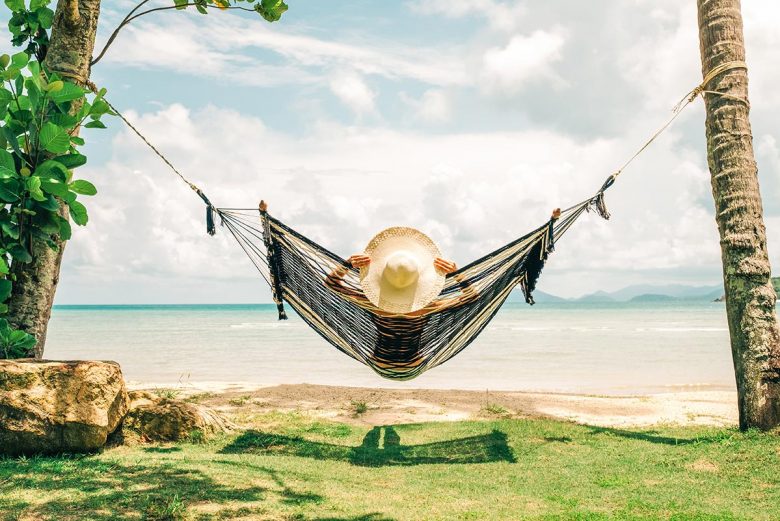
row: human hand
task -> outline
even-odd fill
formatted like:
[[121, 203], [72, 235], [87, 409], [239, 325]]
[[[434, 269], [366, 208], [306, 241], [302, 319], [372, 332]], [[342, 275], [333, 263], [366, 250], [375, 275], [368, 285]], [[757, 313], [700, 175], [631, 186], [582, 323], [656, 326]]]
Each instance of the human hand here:
[[455, 263], [438, 257], [434, 259], [434, 266], [439, 273], [443, 275], [447, 275], [454, 272], [457, 268]]
[[359, 269], [365, 267], [367, 267], [370, 263], [370, 256], [363, 254], [356, 254], [349, 257], [346, 261], [354, 267]]

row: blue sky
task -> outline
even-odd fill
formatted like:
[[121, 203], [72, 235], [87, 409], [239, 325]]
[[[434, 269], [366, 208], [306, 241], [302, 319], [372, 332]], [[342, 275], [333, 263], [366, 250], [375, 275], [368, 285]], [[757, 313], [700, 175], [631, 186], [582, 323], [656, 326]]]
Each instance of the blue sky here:
[[[701, 77], [694, 3], [675, 0], [513, 2], [494, 0], [426, 0], [395, 2], [294, 0], [281, 22], [269, 24], [250, 14], [163, 12], [143, 18], [123, 32], [91, 75], [112, 101], [221, 207], [255, 206], [264, 197], [277, 217], [344, 256], [361, 250], [374, 233], [390, 225], [412, 225], [428, 234], [460, 265], [522, 234], [546, 219], [551, 209], [580, 200], [594, 191], [670, 114], [670, 109]], [[108, 131], [87, 133], [89, 162], [82, 175], [96, 183], [100, 194], [90, 202], [90, 225], [77, 231], [66, 252], [57, 303], [268, 302], [268, 291], [229, 235], [206, 236], [202, 203], [117, 119]], [[719, 250], [705, 156], [702, 102], [697, 100], [675, 125], [628, 169], [606, 199], [614, 217], [608, 223], [587, 215], [559, 245], [538, 287], [568, 297], [638, 283], [715, 284], [720, 279]], [[744, 0], [753, 125], [773, 263], [780, 266], [780, 97], [778, 83], [780, 5], [768, 1]], [[104, 2], [98, 47], [134, 3], [122, 1]]]

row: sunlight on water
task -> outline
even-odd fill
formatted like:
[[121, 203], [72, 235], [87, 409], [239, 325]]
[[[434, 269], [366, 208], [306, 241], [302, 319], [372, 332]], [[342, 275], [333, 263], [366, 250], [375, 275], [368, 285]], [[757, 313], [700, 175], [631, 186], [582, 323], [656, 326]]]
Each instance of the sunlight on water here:
[[295, 316], [283, 323], [276, 320], [275, 308], [267, 305], [201, 306], [146, 306], [58, 307], [54, 310], [45, 357], [56, 359], [105, 359], [119, 361], [128, 380], [159, 383], [226, 382], [259, 384], [308, 383], [357, 386], [527, 390], [604, 393], [650, 392], [685, 388], [734, 389], [733, 374], [724, 304], [705, 303], [568, 304], [507, 304], [481, 336], [469, 348], [448, 363], [404, 384], [378, 378], [372, 371], [335, 350]]

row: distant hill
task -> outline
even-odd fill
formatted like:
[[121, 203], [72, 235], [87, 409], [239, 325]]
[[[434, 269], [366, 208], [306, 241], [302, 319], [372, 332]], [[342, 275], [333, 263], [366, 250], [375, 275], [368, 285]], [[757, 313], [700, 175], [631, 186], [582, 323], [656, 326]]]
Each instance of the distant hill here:
[[617, 300], [609, 293], [603, 291], [599, 291], [594, 293], [583, 296], [572, 300], [579, 302], [614, 302]]
[[[533, 298], [536, 303], [543, 303], [564, 302], [568, 300], [542, 291], [537, 290], [533, 292]], [[518, 289], [511, 292], [507, 302], [526, 302], [522, 290]]]
[[[534, 298], [537, 303], [574, 302], [603, 303], [617, 302], [658, 302], [681, 301], [722, 301], [724, 292], [722, 285], [699, 286], [690, 286], [678, 284], [658, 285], [643, 284], [641, 285], [632, 285], [613, 292], [599, 291], [576, 298], [563, 298], [547, 293], [538, 290], [534, 292]], [[508, 302], [524, 302], [525, 300], [521, 291], [515, 289], [509, 297]], [[773, 277], [772, 281], [779, 296], [780, 296], [780, 277]]]
[[660, 294], [642, 294], [644, 295], [639, 295], [630, 299], [630, 302], [659, 302], [676, 301], [681, 299], [672, 296]]
[[711, 301], [723, 294], [723, 289], [721, 285], [704, 286], [670, 285], [654, 285], [645, 284], [641, 285], [634, 285], [612, 292], [599, 291], [574, 300], [581, 302], [617, 302], [640, 301], [681, 300], [694, 300]]

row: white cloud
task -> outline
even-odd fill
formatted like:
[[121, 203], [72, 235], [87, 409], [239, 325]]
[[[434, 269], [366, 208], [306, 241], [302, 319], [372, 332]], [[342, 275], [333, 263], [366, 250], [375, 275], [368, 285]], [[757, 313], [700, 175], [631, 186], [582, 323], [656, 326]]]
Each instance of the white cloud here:
[[334, 95], [338, 98], [348, 107], [358, 115], [374, 112], [376, 93], [369, 87], [361, 76], [352, 72], [341, 72], [332, 77], [330, 83], [330, 88]]
[[489, 91], [507, 94], [514, 94], [527, 84], [533, 82], [549, 82], [558, 87], [565, 83], [552, 67], [552, 64], [561, 59], [561, 50], [565, 42], [565, 38], [560, 30], [549, 31], [539, 30], [529, 35], [514, 35], [505, 47], [492, 47], [485, 52], [483, 58], [483, 86]]
[[[341, 42], [321, 39], [297, 33], [288, 26], [274, 28], [258, 20], [242, 18], [228, 13], [215, 13], [207, 17], [181, 13], [162, 22], [152, 18], [124, 28], [107, 55], [106, 61], [124, 66], [164, 69], [184, 74], [230, 79], [257, 86], [326, 82], [330, 69], [348, 67], [362, 74], [398, 79], [408, 78], [434, 85], [462, 85], [470, 82], [456, 47], [447, 49], [408, 47], [396, 42], [377, 41]], [[276, 59], [258, 56], [256, 52], [271, 52]], [[282, 65], [268, 65], [279, 57], [283, 58]]]
[[451, 119], [453, 110], [451, 98], [446, 92], [440, 89], [427, 89], [418, 100], [402, 92], [400, 95], [401, 100], [411, 108], [416, 119], [426, 122], [439, 123], [447, 122]]
[[[540, 131], [433, 134], [322, 123], [304, 138], [271, 130], [256, 118], [214, 107], [193, 111], [175, 104], [157, 112], [129, 116], [218, 206], [255, 208], [260, 197], [270, 202], [272, 213], [343, 256], [359, 250], [377, 230], [393, 225], [413, 225], [431, 234], [460, 265], [484, 254], [544, 222], [552, 208], [576, 202], [591, 194], [635, 139], [634, 134], [618, 140], [575, 141], [559, 133]], [[114, 291], [118, 285], [146, 281], [154, 288], [176, 280], [188, 288], [198, 280], [223, 280], [228, 287], [242, 281], [259, 281], [251, 265], [223, 229], [214, 239], [204, 234], [203, 203], [132, 135], [124, 131], [115, 139], [113, 159], [106, 165], [89, 168], [84, 177], [97, 180], [101, 195], [92, 206], [90, 227], [79, 229], [69, 247], [63, 283], [98, 286], [97, 293]], [[614, 218], [609, 223], [588, 215], [564, 238], [546, 272], [545, 287], [565, 294], [592, 289], [587, 279], [574, 283], [565, 274], [610, 271], [616, 284], [643, 270], [701, 266], [716, 270], [719, 250], [714, 223], [700, 195], [704, 174], [701, 164], [688, 162], [685, 150], [675, 152], [673, 134], [655, 146], [652, 163], [641, 164], [606, 194]]]
[[498, 2], [494, 0], [424, 0], [406, 3], [413, 12], [426, 15], [443, 15], [450, 18], [458, 18], [480, 16], [486, 18], [493, 29], [509, 32], [517, 28], [518, 24], [523, 20], [527, 10], [520, 2]]

